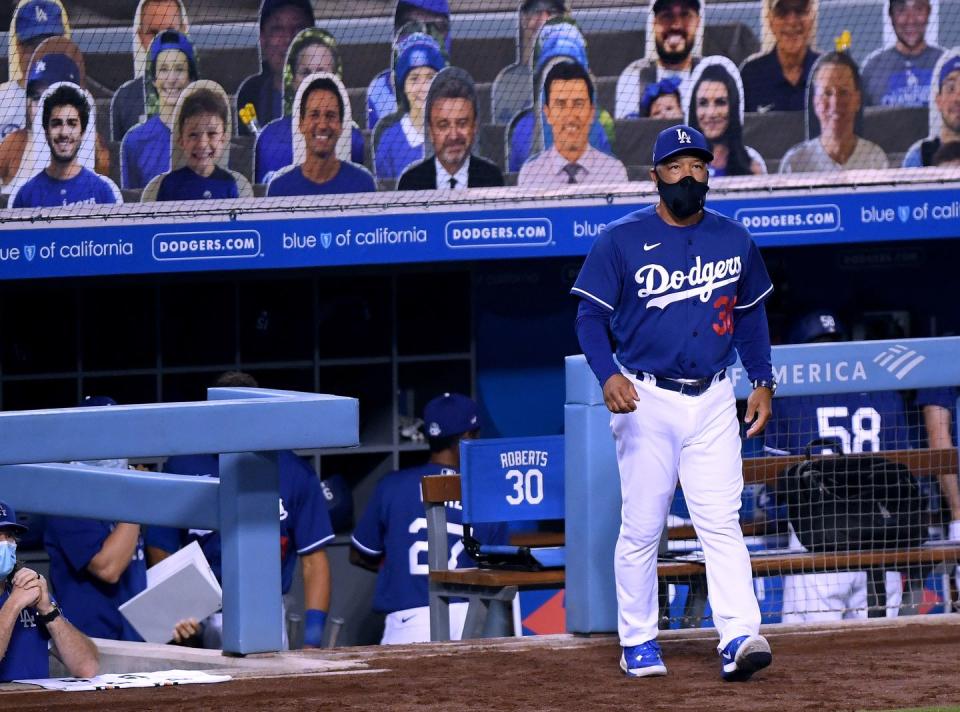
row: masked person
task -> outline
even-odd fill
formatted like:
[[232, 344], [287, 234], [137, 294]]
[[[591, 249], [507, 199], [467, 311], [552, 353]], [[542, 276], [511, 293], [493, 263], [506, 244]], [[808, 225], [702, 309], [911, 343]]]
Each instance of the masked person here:
[[13, 508], [0, 501], [0, 578], [2, 585], [0, 592], [0, 682], [27, 679], [45, 679], [50, 677], [49, 652], [53, 653], [66, 667], [70, 675], [87, 678], [97, 675], [99, 662], [97, 649], [91, 640], [72, 625], [50, 592], [47, 579], [34, 570], [17, 563], [17, 542], [28, 528], [18, 522]]

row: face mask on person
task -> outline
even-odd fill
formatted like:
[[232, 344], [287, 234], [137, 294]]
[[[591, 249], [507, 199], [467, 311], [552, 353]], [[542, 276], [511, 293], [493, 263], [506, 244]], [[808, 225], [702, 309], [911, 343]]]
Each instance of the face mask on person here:
[[689, 175], [675, 183], [669, 184], [658, 178], [657, 187], [661, 199], [673, 215], [679, 219], [686, 219], [703, 209], [706, 194], [709, 189], [707, 183], [698, 181]]
[[8, 541], [0, 542], [0, 578], [4, 578], [12, 572], [16, 563], [16, 553], [17, 547], [16, 543]]

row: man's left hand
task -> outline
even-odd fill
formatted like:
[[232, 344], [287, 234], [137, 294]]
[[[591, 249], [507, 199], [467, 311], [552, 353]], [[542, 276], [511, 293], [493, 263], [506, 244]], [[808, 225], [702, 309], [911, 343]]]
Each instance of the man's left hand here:
[[763, 432], [772, 414], [772, 400], [773, 394], [770, 388], [760, 387], [753, 390], [748, 398], [744, 422], [751, 425], [747, 432], [745, 437], [750, 438]]

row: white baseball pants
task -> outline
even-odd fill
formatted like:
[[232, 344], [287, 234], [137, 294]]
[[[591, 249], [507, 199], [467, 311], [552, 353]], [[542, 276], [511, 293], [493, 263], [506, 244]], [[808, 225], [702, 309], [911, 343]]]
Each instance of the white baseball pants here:
[[756, 635], [759, 631], [760, 613], [753, 587], [750, 561], [738, 520], [743, 485], [740, 440], [733, 389], [728, 379], [720, 380], [699, 396], [684, 395], [656, 387], [627, 374], [640, 396], [634, 413], [612, 415], [611, 426], [616, 443], [622, 495], [621, 526], [615, 554], [615, 568], [619, 615], [619, 635], [622, 646], [635, 646], [658, 637], [657, 553], [660, 537], [679, 477], [688, 508], [704, 551], [709, 599], [720, 638], [718, 650], [740, 635]]

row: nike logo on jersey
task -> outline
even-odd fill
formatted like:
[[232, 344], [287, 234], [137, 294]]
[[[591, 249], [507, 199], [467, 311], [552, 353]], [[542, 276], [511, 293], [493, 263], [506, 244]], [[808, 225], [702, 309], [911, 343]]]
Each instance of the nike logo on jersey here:
[[658, 243], [650, 244], [644, 243], [643, 247], [644, 251], [649, 251], [654, 249], [662, 244], [663, 243]]
[[756, 109], [757, 113], [766, 113], [772, 111], [774, 107], [774, 103], [763, 105], [758, 105]]
[[415, 615], [405, 617], [401, 617], [401, 623], [405, 623], [409, 621], [415, 617]]
[[[637, 297], [644, 298], [654, 296], [646, 304], [647, 308], [664, 308], [672, 303], [696, 296], [704, 303], [708, 302], [715, 290], [738, 280], [742, 270], [741, 260], [739, 256], [702, 264], [698, 255], [693, 266], [687, 273], [680, 270], [669, 272], [660, 264], [649, 264], [642, 267], [635, 272], [635, 281], [640, 287]], [[681, 289], [689, 284], [689, 288]]]

